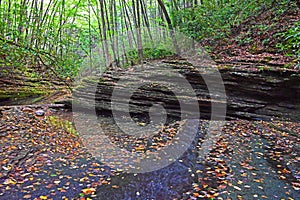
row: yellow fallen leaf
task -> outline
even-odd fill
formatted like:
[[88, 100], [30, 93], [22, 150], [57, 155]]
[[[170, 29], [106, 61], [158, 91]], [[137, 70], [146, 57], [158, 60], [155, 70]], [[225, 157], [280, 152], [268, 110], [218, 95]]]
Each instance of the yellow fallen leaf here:
[[241, 191], [241, 187], [240, 189], [238, 186], [234, 186], [233, 185], [234, 189]]
[[242, 177], [246, 177], [248, 175], [246, 173], [242, 173], [241, 175]]
[[138, 125], [142, 126], [146, 126], [146, 123], [142, 122], [139, 122]]
[[17, 182], [11, 179], [6, 179], [4, 183], [6, 185], [11, 184], [15, 185], [13, 184], [17, 184], [15, 183]]
[[88, 177], [84, 177], [82, 178], [78, 181], [83, 182], [84, 182], [90, 179]]

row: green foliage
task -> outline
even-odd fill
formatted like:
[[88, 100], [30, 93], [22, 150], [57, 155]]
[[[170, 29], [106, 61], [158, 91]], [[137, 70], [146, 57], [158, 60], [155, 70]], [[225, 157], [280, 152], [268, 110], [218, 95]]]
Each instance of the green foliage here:
[[278, 43], [276, 46], [279, 50], [285, 52], [286, 55], [291, 56], [295, 56], [297, 57], [297, 61], [295, 61], [299, 63], [297, 65], [300, 69], [300, 22], [296, 22], [291, 28], [290, 27], [287, 31], [283, 32], [277, 34], [278, 37], [280, 37], [282, 42]]
[[79, 0], [71, 1], [59, 0], [51, 1], [52, 3], [48, 5], [49, 2], [36, 1], [36, 5], [29, 1], [21, 3], [18, 0], [6, 1], [0, 4], [0, 14], [2, 18], [0, 22], [0, 65], [2, 68], [9, 67], [16, 69], [25, 70], [24, 66], [30, 66], [34, 69], [38, 69], [46, 64], [57, 72], [51, 73], [64, 77], [72, 76], [76, 73], [81, 61], [81, 56], [78, 56], [78, 52], [82, 49], [76, 36], [80, 35], [82, 31], [80, 23], [74, 23], [79, 16], [78, 10], [83, 10], [86, 5]]
[[[110, 40], [118, 33], [134, 30], [136, 19], [127, 19], [136, 15], [132, 13], [132, 1], [112, 1], [108, 6], [106, 1], [102, 1], [105, 5], [102, 17], [99, 1], [93, 0], [88, 1], [74, 0], [54, 0], [48, 5], [49, 1], [38, 1], [34, 4], [30, 1], [26, 1], [22, 4], [16, 0], [6, 1], [0, 4], [0, 14], [2, 18], [0, 22], [0, 36], [4, 40], [0, 40], [0, 66], [11, 67], [22, 70], [26, 66], [32, 66], [36, 68], [46, 65], [55, 71], [51, 75], [58, 75], [63, 78], [76, 76], [80, 67], [85, 67], [84, 59], [91, 57], [92, 51], [97, 45], [105, 40]], [[274, 0], [259, 1], [237, 0], [229, 1], [205, 1], [200, 5], [188, 8], [191, 2], [185, 1], [163, 1], [170, 13], [173, 26], [195, 39], [200, 40], [207, 38], [224, 38], [230, 34], [230, 28], [239, 24], [248, 17], [257, 13], [264, 6], [269, 8]], [[148, 22], [150, 27], [168, 26], [163, 13], [157, 11], [158, 5], [156, 1], [145, 1], [145, 13], [140, 13], [142, 26]], [[161, 46], [157, 48], [149, 48], [144, 43], [143, 55], [144, 59], [157, 59], [173, 55], [173, 53], [166, 50]], [[277, 46], [285, 51], [291, 48], [293, 53], [297, 47], [292, 45], [300, 41], [294, 29], [282, 36], [286, 40]], [[125, 66], [138, 63], [138, 51], [126, 52], [127, 60]], [[279, 14], [285, 11], [289, 0], [278, 1], [279, 7], [275, 13]], [[240, 44], [247, 44], [252, 42], [251, 37], [240, 38]], [[119, 45], [123, 41], [118, 41], [113, 45], [114, 41], [110, 41], [108, 46]], [[115, 59], [115, 55], [109, 50], [108, 57]], [[262, 33], [269, 27], [260, 27]], [[38, 75], [32, 73], [32, 79]], [[115, 4], [117, 10], [112, 10]]]
[[143, 54], [146, 59], [158, 59], [163, 58], [174, 55], [174, 53], [172, 53], [172, 52], [165, 49], [157, 48], [147, 48], [143, 49]]
[[285, 51], [287, 53], [291, 53], [299, 55], [300, 53], [300, 24], [299, 22], [294, 24], [294, 26], [290, 28], [286, 31], [278, 34], [279, 37], [283, 39], [281, 43], [277, 44], [277, 46], [281, 51]]
[[253, 38], [249, 36], [245, 37], [241, 36], [238, 36], [236, 39], [239, 45], [242, 45], [240, 46], [251, 44], [253, 42]]
[[[42, 51], [37, 50], [39, 49], [30, 49], [20, 46], [23, 44], [17, 44], [18, 46], [0, 40], [0, 65], [3, 69], [7, 68], [11, 68], [22, 71], [28, 73], [26, 72], [28, 64], [32, 69], [36, 69], [38, 71], [43, 69], [38, 69], [45, 64], [48, 65], [46, 68], [49, 74], [51, 72], [50, 68], [53, 68], [59, 76], [64, 77], [71, 77], [77, 73], [78, 65], [79, 67], [80, 60], [79, 56], [75, 55], [68, 54], [64, 59], [57, 59], [48, 52]], [[28, 76], [34, 78], [39, 77], [38, 73], [32, 70]]]
[[63, 58], [63, 59], [58, 61], [56, 69], [57, 74], [64, 78], [71, 77], [72, 77], [76, 76], [80, 68], [82, 63], [82, 59], [79, 55], [73, 54], [68, 54], [67, 57]]
[[244, 0], [242, 1], [232, 1], [219, 5], [218, 2], [210, 1], [204, 2], [204, 5], [192, 8], [188, 8], [176, 11], [172, 13], [172, 17], [174, 25], [191, 37], [197, 40], [201, 40], [208, 37], [221, 38], [229, 35], [231, 27], [240, 24], [243, 20], [257, 12], [261, 7], [263, 5], [269, 5], [271, 1], [265, 1], [262, 3], [259, 1], [248, 1]]
[[0, 64], [3, 68], [4, 65], [9, 67], [11, 66], [15, 66], [13, 67], [18, 68], [22, 66], [23, 63], [24, 65], [25, 60], [25, 56], [29, 62], [32, 58], [27, 55], [31, 52], [29, 52], [22, 48], [19, 48], [6, 43], [0, 40], [0, 58], [1, 56]]
[[281, 15], [285, 13], [287, 9], [291, 8], [289, 7], [293, 7], [296, 8], [297, 7], [296, 2], [297, 1], [285, 0], [281, 0], [277, 1], [273, 1], [273, 9], [275, 14], [277, 15]]
[[[174, 54], [174, 53], [163, 48], [144, 48], [143, 51], [143, 59], [149, 59], [151, 60], [164, 58], [175, 55]], [[128, 52], [127, 51], [126, 57], [127, 55], [127, 65], [132, 64], [138, 64], [138, 51], [136, 50], [132, 50]]]

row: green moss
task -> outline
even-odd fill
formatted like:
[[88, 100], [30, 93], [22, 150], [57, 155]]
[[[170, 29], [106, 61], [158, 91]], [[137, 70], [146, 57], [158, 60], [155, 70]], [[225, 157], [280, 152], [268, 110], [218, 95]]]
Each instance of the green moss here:
[[85, 77], [80, 81], [84, 82], [91, 83], [99, 83], [100, 78], [91, 76], [87, 76], [89, 77]]
[[24, 87], [20, 88], [15, 89], [17, 90], [12, 90], [9, 88], [8, 88], [4, 90], [0, 90], [0, 98], [23, 98], [33, 96], [38, 96], [45, 95], [50, 93], [52, 92], [46, 89], [47, 88], [35, 87]]
[[234, 69], [234, 66], [230, 65], [221, 65], [223, 66], [218, 66], [218, 69], [221, 70], [227, 70]]
[[72, 122], [68, 121], [69, 120], [64, 120], [56, 116], [49, 116], [47, 119], [48, 123], [56, 128], [61, 129], [68, 132], [68, 133], [72, 134], [76, 136], [79, 136], [79, 134], [75, 129]]
[[78, 85], [73, 88], [73, 90], [76, 90], [74, 91], [78, 90], [86, 88], [85, 87], [83, 84], [82, 85]]
[[8, 70], [5, 69], [1, 69], [0, 73], [1, 72], [4, 76], [4, 74], [8, 74], [9, 73]]
[[271, 71], [272, 69], [272, 67], [268, 66], [259, 66], [257, 67], [259, 71]]

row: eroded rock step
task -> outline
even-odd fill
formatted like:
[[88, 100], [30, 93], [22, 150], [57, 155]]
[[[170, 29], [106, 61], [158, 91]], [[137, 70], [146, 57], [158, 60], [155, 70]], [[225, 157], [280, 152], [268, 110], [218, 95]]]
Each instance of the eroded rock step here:
[[[158, 103], [164, 106], [170, 116], [179, 117], [183, 114], [190, 116], [196, 115], [193, 100], [194, 102], [196, 94], [202, 118], [206, 119], [210, 118], [211, 107], [211, 103], [214, 102], [216, 106], [221, 108], [226, 102], [222, 99], [218, 98], [218, 91], [209, 92], [202, 76], [205, 72], [205, 76], [214, 75], [209, 69], [201, 68], [196, 68], [182, 61], [161, 61], [154, 63], [148, 63], [139, 68], [138, 67], [116, 71], [112, 70], [108, 71], [102, 78], [93, 77], [85, 78], [80, 85], [76, 86], [74, 96], [78, 104], [85, 109], [95, 109], [100, 112], [112, 111], [111, 105], [112, 93], [116, 111], [122, 112], [128, 112], [128, 100], [127, 96], [129, 90], [134, 88], [134, 92], [130, 99], [130, 112], [136, 114], [146, 114], [153, 103]], [[275, 117], [282, 118], [288, 118], [292, 120], [300, 120], [300, 116], [299, 112], [300, 108], [300, 79], [299, 72], [286, 70], [274, 70], [256, 71], [244, 69], [223, 68], [219, 70], [222, 76], [225, 87], [227, 98], [227, 118], [230, 119], [240, 118], [245, 119], [263, 119], [267, 120]], [[176, 73], [180, 73], [191, 84], [193, 91], [184, 88], [177, 85]], [[180, 109], [180, 104], [188, 109]], [[137, 85], [141, 87], [134, 87]]]

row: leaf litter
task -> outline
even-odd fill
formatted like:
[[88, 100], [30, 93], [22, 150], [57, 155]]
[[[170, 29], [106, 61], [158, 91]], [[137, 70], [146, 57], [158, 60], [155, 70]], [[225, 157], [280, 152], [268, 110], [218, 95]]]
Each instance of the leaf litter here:
[[[1, 165], [0, 176], [0, 198], [19, 199], [82, 199], [101, 198], [98, 191], [108, 186], [116, 192], [127, 184], [122, 182], [123, 172], [104, 165], [92, 157], [82, 145], [80, 138], [69, 125], [58, 125], [63, 123], [49, 124], [49, 118], [52, 122], [57, 120], [56, 116], [67, 112], [64, 110], [60, 111], [44, 108], [45, 116], [37, 116], [33, 109], [12, 108], [1, 110], [2, 114], [0, 126], [1, 145], [0, 158]], [[299, 199], [300, 181], [299, 163], [300, 159], [299, 151], [300, 141], [299, 135], [300, 129], [299, 123], [286, 121], [256, 121], [237, 120], [226, 122], [221, 136], [208, 156], [203, 159], [186, 160], [184, 156], [175, 162], [181, 163], [192, 162], [195, 167], [187, 169], [194, 181], [180, 192], [181, 196], [176, 199], [278, 199]], [[125, 149], [144, 153], [148, 151], [156, 151], [171, 143], [176, 137], [176, 133], [183, 122], [176, 122], [171, 125], [164, 127], [162, 131], [157, 133], [150, 144], [148, 139], [134, 138], [118, 138], [115, 134], [111, 135], [112, 140]], [[203, 137], [199, 137], [193, 145], [196, 153], [204, 140]], [[143, 190], [133, 192], [136, 198], [143, 196]], [[136, 180], [138, 185], [140, 180]]]

